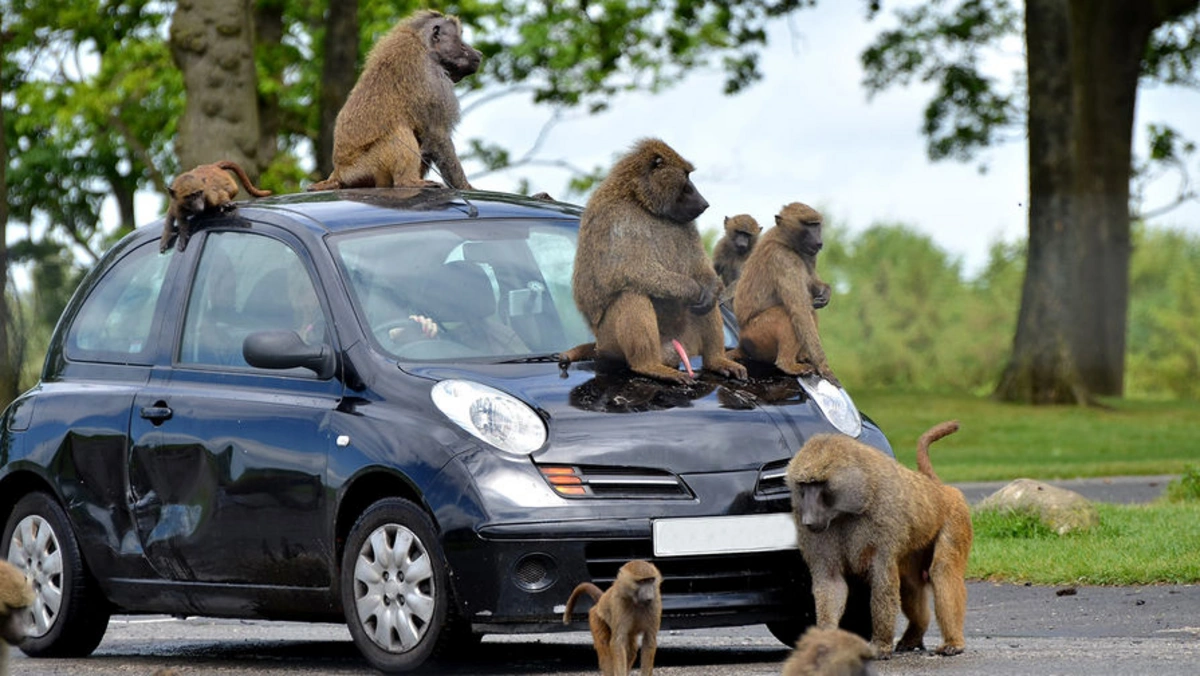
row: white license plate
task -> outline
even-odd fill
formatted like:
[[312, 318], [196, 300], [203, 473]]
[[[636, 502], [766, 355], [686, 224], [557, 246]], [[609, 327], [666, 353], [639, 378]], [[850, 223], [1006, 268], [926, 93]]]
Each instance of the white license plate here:
[[669, 557], [758, 552], [795, 549], [797, 545], [794, 520], [790, 513], [668, 519], [658, 519], [653, 521], [654, 556], [659, 557]]

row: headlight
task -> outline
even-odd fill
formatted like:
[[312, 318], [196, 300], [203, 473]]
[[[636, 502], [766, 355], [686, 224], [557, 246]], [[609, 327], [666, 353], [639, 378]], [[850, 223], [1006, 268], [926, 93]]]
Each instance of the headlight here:
[[859, 412], [848, 394], [845, 390], [815, 374], [810, 376], [799, 378], [800, 385], [816, 403], [828, 421], [843, 434], [856, 438], [862, 433], [862, 420]]
[[507, 393], [475, 382], [463, 380], [442, 380], [434, 386], [431, 395], [433, 402], [447, 417], [467, 432], [499, 449], [510, 453], [528, 455], [542, 446], [546, 442], [547, 434], [544, 422], [528, 405]]

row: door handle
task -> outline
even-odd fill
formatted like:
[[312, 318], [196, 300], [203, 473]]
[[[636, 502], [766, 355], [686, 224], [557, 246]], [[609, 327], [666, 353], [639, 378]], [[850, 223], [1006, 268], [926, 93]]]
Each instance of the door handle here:
[[163, 402], [157, 402], [155, 405], [141, 408], [140, 413], [141, 417], [148, 420], [157, 425], [171, 418], [173, 411]]

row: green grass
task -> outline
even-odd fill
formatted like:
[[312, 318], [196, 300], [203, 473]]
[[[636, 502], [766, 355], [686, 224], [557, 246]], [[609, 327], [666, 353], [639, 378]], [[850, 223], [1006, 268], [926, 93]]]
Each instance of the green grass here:
[[1162, 503], [1134, 506], [1099, 504], [1100, 525], [1088, 531], [1059, 536], [1024, 516], [989, 513], [973, 514], [975, 537], [967, 573], [969, 578], [1053, 585], [1069, 584], [1128, 585], [1167, 583], [1188, 584], [1200, 582], [1200, 502]]
[[948, 482], [1004, 480], [1026, 477], [1040, 480], [1121, 475], [1182, 474], [1188, 466], [1200, 463], [1200, 401], [1111, 400], [1108, 408], [1056, 407], [1033, 407], [999, 403], [986, 398], [962, 394], [938, 394], [856, 390], [851, 393], [858, 407], [879, 424], [896, 450], [898, 459], [909, 467], [915, 467], [915, 446], [918, 436], [935, 423], [956, 418], [963, 424], [959, 432], [936, 443], [931, 454], [939, 477]]

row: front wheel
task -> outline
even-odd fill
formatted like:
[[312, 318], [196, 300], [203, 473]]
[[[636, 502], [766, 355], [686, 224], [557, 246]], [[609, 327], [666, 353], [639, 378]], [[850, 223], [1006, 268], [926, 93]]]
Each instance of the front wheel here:
[[413, 503], [398, 498], [377, 501], [361, 515], [350, 531], [342, 561], [341, 578], [342, 602], [347, 623], [355, 644], [373, 667], [385, 673], [401, 673], [416, 670], [432, 656], [446, 626], [451, 596], [446, 562], [430, 517]]
[[80, 657], [88, 655], [99, 645], [106, 631], [110, 615], [110, 605], [87, 568], [66, 514], [54, 499], [42, 492], [34, 492], [23, 497], [16, 505], [5, 527], [0, 549], [8, 561], [22, 571], [31, 582], [35, 593], [35, 600], [28, 610], [31, 614], [30, 631], [19, 647], [32, 657]]

